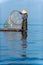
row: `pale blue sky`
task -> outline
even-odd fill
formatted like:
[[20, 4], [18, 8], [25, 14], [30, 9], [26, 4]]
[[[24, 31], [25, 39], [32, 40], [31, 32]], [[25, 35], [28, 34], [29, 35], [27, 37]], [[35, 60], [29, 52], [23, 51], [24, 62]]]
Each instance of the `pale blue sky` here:
[[[16, 10], [20, 10], [20, 11], [24, 9], [26, 9], [28, 12], [28, 19], [29, 23], [28, 21], [29, 24], [35, 23], [33, 24], [41, 23], [39, 24], [43, 23], [42, 21], [43, 17], [42, 13], [43, 9], [43, 0], [0, 0], [0, 8], [1, 14], [0, 12], [1, 16], [1, 20], [0, 24], [3, 24], [7, 19], [11, 11]], [[2, 3], [2, 1], [3, 1], [3, 2]]]

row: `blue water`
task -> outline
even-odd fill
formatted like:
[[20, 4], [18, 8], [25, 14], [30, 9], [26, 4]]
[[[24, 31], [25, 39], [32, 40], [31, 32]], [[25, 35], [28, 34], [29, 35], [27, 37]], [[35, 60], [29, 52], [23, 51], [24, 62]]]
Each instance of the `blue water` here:
[[1, 19], [0, 23], [0, 27], [4, 27], [2, 26], [5, 21], [6, 21], [8, 17], [10, 12], [14, 9], [15, 10], [20, 10], [20, 11], [24, 9], [27, 9], [28, 13], [28, 26], [27, 24], [28, 27], [28, 31], [27, 29], [26, 34], [24, 31], [25, 36], [24, 34], [24, 38], [21, 32], [0, 32], [0, 65], [4, 65], [2, 64], [6, 65], [7, 64], [12, 65], [16, 63], [17, 64], [22, 64], [26, 65], [24, 64], [33, 65], [43, 65], [43, 0], [17, 0], [19, 1], [15, 0], [17, 1], [11, 0], [8, 1], [10, 2], [1, 3], [1, 7], [0, 5], [1, 11], [0, 9], [1, 13], [1, 15], [0, 19], [1, 17], [0, 21]]
[[25, 31], [27, 32], [23, 34], [27, 35], [26, 36], [26, 37], [21, 34], [23, 33], [20, 32], [0, 32], [0, 65], [2, 64], [6, 64], [4, 65], [9, 64], [16, 64], [14, 63], [19, 64], [17, 63], [22, 64], [36, 65], [34, 64], [39, 65], [43, 65], [43, 30], [39, 29], [42, 27], [43, 29], [43, 26], [39, 25], [40, 26], [34, 25], [27, 25], [29, 26], [29, 30]]

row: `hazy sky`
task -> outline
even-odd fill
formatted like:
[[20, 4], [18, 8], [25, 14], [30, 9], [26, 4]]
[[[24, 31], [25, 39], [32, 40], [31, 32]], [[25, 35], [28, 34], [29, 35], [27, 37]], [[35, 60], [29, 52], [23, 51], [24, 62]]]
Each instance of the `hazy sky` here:
[[[41, 22], [43, 18], [42, 12], [43, 10], [43, 0], [0, 0], [1, 5], [0, 3], [0, 8], [1, 14], [0, 12], [1, 16], [1, 22], [0, 23], [4, 23], [7, 19], [10, 14], [13, 10], [17, 10], [22, 11], [20, 10], [26, 9], [28, 12], [28, 18], [29, 24], [35, 23], [41, 23]], [[38, 21], [39, 22], [37, 22], [37, 21]], [[43, 22], [42, 21], [42, 23], [43, 23]]]

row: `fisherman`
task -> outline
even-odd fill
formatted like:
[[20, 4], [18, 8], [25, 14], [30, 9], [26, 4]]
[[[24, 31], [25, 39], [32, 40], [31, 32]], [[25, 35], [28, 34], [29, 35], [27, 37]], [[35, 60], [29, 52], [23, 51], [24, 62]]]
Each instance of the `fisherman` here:
[[27, 19], [28, 15], [26, 10], [22, 10], [23, 17], [22, 28], [23, 30], [27, 30]]

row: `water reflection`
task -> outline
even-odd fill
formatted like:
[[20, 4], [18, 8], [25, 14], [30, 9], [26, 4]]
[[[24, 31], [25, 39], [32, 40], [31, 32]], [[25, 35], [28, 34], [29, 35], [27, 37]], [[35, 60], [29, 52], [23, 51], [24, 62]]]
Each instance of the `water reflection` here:
[[27, 32], [22, 32], [22, 45], [21, 43], [23, 53], [21, 55], [22, 57], [26, 57], [26, 52], [27, 44], [26, 44]]
[[17, 58], [25, 58], [26, 56], [26, 50], [27, 46], [26, 42], [27, 36], [27, 32], [4, 32], [5, 40], [6, 40], [5, 44], [7, 44], [7, 49], [9, 50], [6, 50], [9, 57], [10, 58], [14, 58], [12, 57]]

